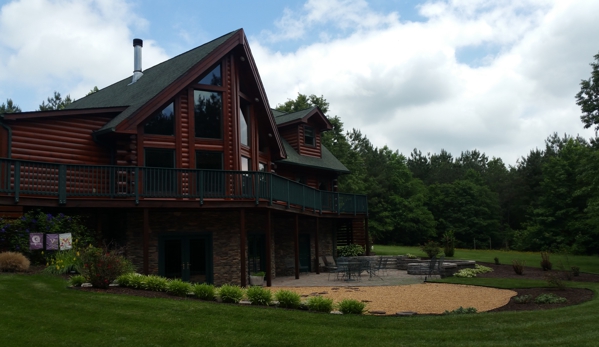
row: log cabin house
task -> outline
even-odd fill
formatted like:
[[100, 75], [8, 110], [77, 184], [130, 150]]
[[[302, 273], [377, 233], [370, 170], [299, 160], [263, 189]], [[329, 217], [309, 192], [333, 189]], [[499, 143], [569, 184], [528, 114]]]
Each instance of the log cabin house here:
[[63, 110], [8, 114], [0, 115], [0, 215], [14, 216], [36, 208], [85, 215], [101, 237], [118, 240], [126, 249], [127, 255], [142, 272], [198, 282], [247, 284], [249, 272], [266, 271], [267, 286], [275, 276], [294, 274], [297, 279], [303, 271], [319, 272], [318, 256], [334, 254], [336, 246], [352, 243], [367, 245], [367, 201], [365, 196], [336, 192], [337, 177], [349, 171], [321, 143], [321, 133], [331, 129], [329, 121], [317, 107], [288, 114], [271, 109], [243, 29], [239, 29], [146, 70], [141, 69], [142, 40], [134, 39], [134, 75], [76, 101]]

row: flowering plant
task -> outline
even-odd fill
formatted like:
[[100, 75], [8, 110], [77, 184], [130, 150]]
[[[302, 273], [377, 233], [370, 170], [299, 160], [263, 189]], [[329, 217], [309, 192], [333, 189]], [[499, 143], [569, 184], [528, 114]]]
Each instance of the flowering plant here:
[[108, 288], [110, 284], [126, 271], [125, 266], [126, 262], [124, 258], [120, 255], [118, 250], [109, 251], [107, 248], [97, 248], [90, 245], [81, 252], [81, 258], [83, 265], [81, 272], [85, 277], [94, 287], [101, 288]]

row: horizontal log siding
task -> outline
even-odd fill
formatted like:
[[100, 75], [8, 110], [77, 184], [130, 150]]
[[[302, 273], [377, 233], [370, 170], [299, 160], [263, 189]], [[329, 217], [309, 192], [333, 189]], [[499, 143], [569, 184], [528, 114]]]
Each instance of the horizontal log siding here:
[[16, 159], [71, 164], [94, 164], [105, 165], [110, 164], [110, 152], [107, 147], [103, 147], [93, 141], [92, 132], [100, 128], [109, 121], [111, 117], [93, 115], [95, 116], [46, 118], [14, 121], [9, 124], [12, 129], [12, 158]]
[[8, 156], [8, 132], [5, 128], [0, 126], [0, 157], [7, 158]]
[[367, 244], [366, 239], [366, 234], [365, 223], [364, 219], [352, 219], [353, 244], [357, 244], [362, 246], [365, 248]]
[[149, 135], [143, 135], [143, 144], [144, 148], [162, 148], [175, 149], [175, 136], [169, 136]]
[[315, 146], [306, 145], [304, 139], [304, 126], [299, 126], [299, 132], [298, 130], [299, 136], [299, 150], [298, 152], [300, 155], [321, 158], [321, 138], [320, 133], [315, 126], [309, 125], [313, 128], [314, 132], [315, 140]]
[[280, 135], [297, 151], [299, 150], [298, 146], [299, 142], [298, 135], [298, 129], [294, 127], [290, 127], [292, 128], [288, 128], [280, 130]]
[[120, 165], [127, 166], [132, 165], [137, 166], [137, 144], [136, 135], [132, 135], [127, 139], [120, 139], [116, 140], [115, 144], [116, 150], [116, 165]]

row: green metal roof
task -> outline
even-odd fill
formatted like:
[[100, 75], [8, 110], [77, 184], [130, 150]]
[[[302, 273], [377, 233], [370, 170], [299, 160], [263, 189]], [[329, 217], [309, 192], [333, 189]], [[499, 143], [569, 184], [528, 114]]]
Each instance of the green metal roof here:
[[281, 138], [285, 150], [287, 154], [287, 159], [278, 160], [277, 163], [309, 167], [333, 171], [340, 173], [349, 173], [350, 171], [328, 150], [325, 146], [321, 145], [321, 152], [322, 158], [319, 158], [307, 156], [302, 156], [295, 151], [295, 150], [285, 139]]
[[143, 76], [136, 82], [131, 85], [131, 76], [124, 79], [97, 92], [76, 101], [65, 109], [83, 109], [125, 106], [129, 107], [102, 127], [99, 132], [105, 131], [115, 127], [130, 116], [195, 65], [202, 60], [241, 29], [239, 29], [220, 37], [205, 44], [143, 71]]

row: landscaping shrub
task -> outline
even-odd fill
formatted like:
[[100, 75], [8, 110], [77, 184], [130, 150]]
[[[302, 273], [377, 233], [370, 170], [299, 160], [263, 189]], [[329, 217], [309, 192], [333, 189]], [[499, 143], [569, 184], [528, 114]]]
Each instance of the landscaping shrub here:
[[119, 285], [119, 286], [126, 287], [130, 287], [131, 281], [131, 277], [137, 274], [124, 274], [122, 275], [118, 276], [116, 280]]
[[281, 307], [294, 309], [299, 307], [301, 303], [301, 299], [300, 295], [294, 292], [287, 290], [280, 290], [275, 293], [275, 299], [279, 302], [279, 306]]
[[444, 247], [444, 253], [446, 257], [452, 257], [454, 256], [455, 248], [455, 236], [453, 231], [448, 231], [443, 234]]
[[218, 295], [223, 302], [228, 303], [239, 303], [243, 299], [244, 293], [243, 289], [236, 285], [232, 285], [226, 284], [221, 286], [218, 291]]
[[149, 276], [145, 276], [144, 287], [144, 289], [151, 291], [162, 292], [166, 292], [168, 288], [169, 284], [169, 280], [166, 278], [154, 275], [147, 275]]
[[216, 293], [214, 285], [203, 283], [201, 284], [196, 284], [192, 286], [191, 292], [198, 298], [202, 300], [213, 301], [215, 297], [215, 293]]
[[532, 295], [523, 295], [521, 296], [517, 296], [513, 298], [514, 302], [518, 304], [520, 304], [529, 303], [532, 299]]
[[359, 256], [363, 255], [365, 251], [363, 247], [361, 245], [353, 244], [349, 244], [351, 245], [337, 247], [337, 253], [339, 257], [350, 257]]
[[365, 310], [366, 303], [353, 299], [345, 299], [338, 303], [339, 312], [340, 311], [344, 314], [362, 314]]
[[515, 259], [515, 260], [512, 261], [512, 265], [514, 270], [516, 274], [521, 275], [523, 275], [523, 270], [525, 262], [525, 261]]
[[436, 256], [440, 253], [440, 248], [438, 243], [433, 241], [429, 241], [420, 247], [422, 251], [426, 253], [429, 258]]
[[30, 265], [30, 261], [23, 254], [16, 252], [4, 252], [0, 254], [0, 272], [20, 272], [27, 271]]
[[542, 260], [540, 264], [543, 271], [547, 271], [552, 269], [552, 264], [550, 261], [550, 259], [549, 252], [541, 252], [540, 255], [541, 253]]
[[462, 269], [455, 273], [454, 274], [455, 277], [466, 278], [471, 278], [476, 277], [477, 274], [481, 274], [493, 271], [493, 269], [492, 268], [476, 264], [474, 269], [470, 268], [466, 268]]
[[535, 303], [538, 304], [558, 304], [567, 302], [568, 301], [564, 298], [551, 293], [547, 293], [549, 294], [542, 294], [538, 296], [535, 299]]
[[246, 295], [253, 305], [257, 305], [268, 306], [272, 301], [272, 293], [271, 291], [260, 286], [252, 286], [246, 290]]
[[495, 257], [494, 259], [495, 265], [500, 265], [500, 262], [498, 257]]
[[53, 255], [49, 255], [44, 272], [54, 274], [65, 274], [69, 273], [73, 271], [80, 273], [82, 272], [83, 263], [80, 255], [80, 251], [74, 248], [73, 249], [62, 251], [56, 251]]
[[87, 282], [87, 279], [82, 275], [73, 275], [75, 276], [71, 276], [69, 280], [69, 284], [74, 287], [80, 287], [82, 284]]
[[310, 298], [309, 298], [307, 302], [307, 306], [310, 311], [324, 312], [329, 313], [333, 310], [333, 300], [331, 299], [320, 296], [315, 296]]
[[442, 314], [446, 315], [463, 314], [472, 314], [477, 313], [477, 309], [473, 307], [471, 307], [463, 308], [461, 305], [459, 308], [451, 311], [447, 311], [447, 310]]
[[117, 254], [117, 251], [110, 252], [107, 250], [90, 246], [81, 251], [81, 259], [83, 263], [82, 273], [90, 282], [94, 287], [101, 288], [107, 288], [116, 279], [123, 274], [123, 257]]
[[179, 279], [169, 280], [166, 291], [169, 294], [176, 296], [185, 297], [191, 290], [191, 285], [187, 282], [185, 282]]
[[[119, 279], [123, 278], [124, 277], [127, 281], [125, 286], [128, 287], [136, 289], [145, 289], [146, 287], [145, 283], [146, 279], [146, 276], [140, 274], [134, 273], [128, 273], [130, 274], [125, 274], [119, 277]], [[120, 280], [118, 284], [121, 284]]]
[[546, 274], [546, 280], [549, 286], [555, 287], [561, 290], [565, 290], [566, 287], [564, 282], [560, 276], [560, 275], [554, 272]]

